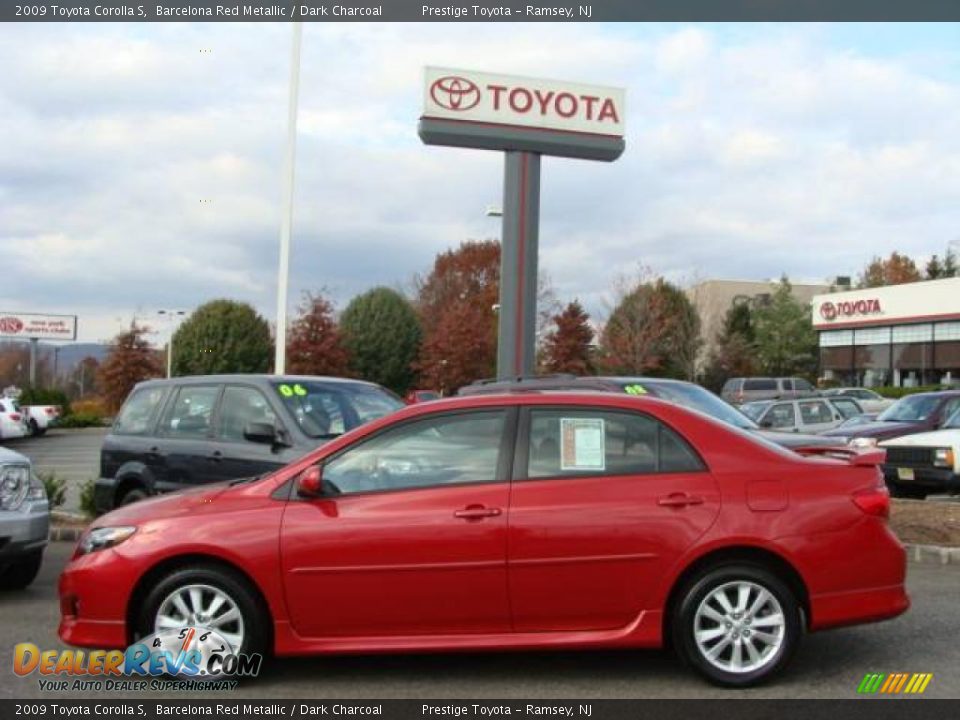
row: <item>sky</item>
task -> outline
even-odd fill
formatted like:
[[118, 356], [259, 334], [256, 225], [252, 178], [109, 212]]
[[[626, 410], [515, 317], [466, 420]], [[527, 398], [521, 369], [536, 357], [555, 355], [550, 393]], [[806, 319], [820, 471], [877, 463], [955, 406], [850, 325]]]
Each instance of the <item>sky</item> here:
[[[428, 272], [435, 255], [466, 240], [499, 237], [499, 222], [483, 212], [502, 198], [502, 154], [495, 152], [423, 146], [417, 136], [423, 65], [437, 65], [619, 86], [627, 88], [626, 151], [614, 164], [545, 157], [542, 172], [540, 266], [561, 302], [577, 298], [601, 321], [618, 280], [646, 268], [684, 285], [706, 278], [823, 280], [858, 273], [872, 256], [898, 250], [922, 258], [960, 244], [960, 25], [888, 24], [316, 24], [304, 27], [289, 306], [294, 309], [302, 291], [326, 291], [341, 310], [353, 296], [379, 284], [410, 291], [415, 274]], [[211, 298], [228, 297], [250, 302], [271, 321], [274, 317], [291, 28], [283, 24], [46, 24], [0, 26], [0, 310], [78, 314], [80, 341], [107, 340], [136, 317], [158, 329], [157, 341], [168, 329], [156, 310], [191, 309]]]

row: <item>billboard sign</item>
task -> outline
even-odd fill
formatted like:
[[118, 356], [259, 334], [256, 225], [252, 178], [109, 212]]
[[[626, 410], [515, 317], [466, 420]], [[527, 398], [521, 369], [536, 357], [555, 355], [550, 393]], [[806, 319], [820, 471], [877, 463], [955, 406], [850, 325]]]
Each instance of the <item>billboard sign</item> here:
[[77, 315], [54, 315], [0, 311], [0, 337], [9, 337], [25, 339], [33, 339], [71, 341], [76, 339], [77, 331]]
[[625, 128], [625, 91], [620, 88], [445, 68], [427, 67], [425, 73], [423, 117], [479, 123], [623, 137]]

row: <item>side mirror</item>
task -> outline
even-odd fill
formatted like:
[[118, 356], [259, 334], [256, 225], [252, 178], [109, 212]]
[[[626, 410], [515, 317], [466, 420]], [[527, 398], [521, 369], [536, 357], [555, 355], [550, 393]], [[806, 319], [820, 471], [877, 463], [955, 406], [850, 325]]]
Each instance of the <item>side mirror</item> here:
[[758, 424], [763, 428], [773, 428], [774, 423], [772, 419], [764, 419]]
[[314, 465], [300, 473], [297, 479], [297, 492], [302, 497], [321, 497], [324, 489], [322, 475], [322, 468], [318, 465]]
[[247, 441], [272, 445], [277, 442], [278, 435], [275, 427], [269, 423], [255, 422], [251, 422], [246, 425], [244, 429], [244, 437]]

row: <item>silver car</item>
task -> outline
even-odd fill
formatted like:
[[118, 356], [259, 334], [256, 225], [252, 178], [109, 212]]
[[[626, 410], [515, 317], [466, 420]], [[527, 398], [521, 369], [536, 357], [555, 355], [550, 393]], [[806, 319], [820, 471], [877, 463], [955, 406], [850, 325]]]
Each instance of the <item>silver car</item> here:
[[855, 399], [844, 397], [835, 398], [812, 398], [796, 400], [772, 400], [747, 403], [741, 406], [740, 410], [763, 428], [782, 432], [805, 433], [818, 433], [835, 428], [848, 419], [863, 414], [863, 410]]
[[0, 590], [23, 589], [35, 579], [41, 565], [43, 551], [48, 541], [50, 510], [44, 486], [33, 472], [30, 460], [19, 453], [0, 447]]

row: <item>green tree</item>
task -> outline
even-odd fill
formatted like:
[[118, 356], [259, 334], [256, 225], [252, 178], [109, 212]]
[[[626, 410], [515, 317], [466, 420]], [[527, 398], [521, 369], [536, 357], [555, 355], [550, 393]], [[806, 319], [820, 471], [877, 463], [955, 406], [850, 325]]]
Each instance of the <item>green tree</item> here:
[[601, 334], [602, 364], [607, 371], [621, 375], [648, 374], [658, 376], [692, 379], [695, 372], [696, 355], [701, 345], [699, 316], [684, 292], [661, 277], [651, 282], [641, 282], [623, 295], [611, 314]]
[[385, 287], [378, 287], [354, 298], [340, 317], [340, 330], [344, 344], [350, 355], [351, 366], [355, 373], [367, 380], [379, 383], [401, 394], [410, 389], [414, 381], [413, 364], [419, 353], [422, 332], [417, 315], [410, 303], [396, 291]]
[[754, 319], [756, 354], [761, 370], [768, 374], [778, 376], [798, 375], [813, 376], [817, 360], [817, 337], [812, 325], [810, 306], [797, 300], [792, 293], [792, 287], [788, 279], [784, 276], [768, 302], [755, 310]]
[[175, 333], [173, 339], [173, 374], [178, 375], [202, 375], [222, 373], [262, 373], [269, 370], [272, 351], [269, 323], [248, 304], [226, 299], [219, 299], [207, 303], [197, 308]]
[[753, 314], [749, 303], [743, 302], [732, 305], [725, 315], [722, 328], [717, 335], [715, 346], [711, 352], [704, 370], [702, 381], [704, 385], [715, 392], [719, 392], [726, 380], [732, 377], [750, 376], [756, 373], [757, 367]]
[[925, 267], [925, 279], [931, 280], [934, 279], [938, 279], [944, 276], [944, 271], [943, 264], [940, 260], [937, 254], [934, 254], [927, 263]]

